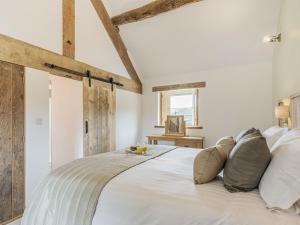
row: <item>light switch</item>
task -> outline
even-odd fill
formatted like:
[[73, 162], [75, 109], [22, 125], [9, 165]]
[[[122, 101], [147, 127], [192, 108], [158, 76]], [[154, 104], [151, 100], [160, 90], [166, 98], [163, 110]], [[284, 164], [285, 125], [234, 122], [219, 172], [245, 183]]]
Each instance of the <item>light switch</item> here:
[[42, 125], [43, 123], [43, 119], [41, 118], [36, 118], [35, 122], [37, 126], [38, 125]]

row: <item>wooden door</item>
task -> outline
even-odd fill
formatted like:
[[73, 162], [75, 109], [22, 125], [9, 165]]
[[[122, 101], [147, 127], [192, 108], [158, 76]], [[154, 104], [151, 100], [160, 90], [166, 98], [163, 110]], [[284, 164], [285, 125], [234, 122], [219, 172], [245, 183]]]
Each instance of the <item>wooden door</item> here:
[[24, 127], [24, 67], [0, 61], [0, 224], [9, 221], [22, 215], [24, 208]]
[[103, 153], [115, 150], [115, 126], [116, 98], [116, 94], [115, 87], [113, 92], [110, 85], [96, 80], [91, 80], [91, 88], [89, 85], [89, 80], [86, 78], [84, 78], [83, 83], [83, 96], [83, 105], [84, 111], [83, 115], [84, 121], [84, 155], [87, 156]]

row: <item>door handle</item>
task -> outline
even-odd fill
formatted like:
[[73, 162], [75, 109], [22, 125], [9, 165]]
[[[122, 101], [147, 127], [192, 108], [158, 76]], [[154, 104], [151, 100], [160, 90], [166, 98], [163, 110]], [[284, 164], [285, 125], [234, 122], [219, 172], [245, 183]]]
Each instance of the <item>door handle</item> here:
[[85, 122], [85, 133], [88, 134], [89, 130], [89, 125], [87, 119]]

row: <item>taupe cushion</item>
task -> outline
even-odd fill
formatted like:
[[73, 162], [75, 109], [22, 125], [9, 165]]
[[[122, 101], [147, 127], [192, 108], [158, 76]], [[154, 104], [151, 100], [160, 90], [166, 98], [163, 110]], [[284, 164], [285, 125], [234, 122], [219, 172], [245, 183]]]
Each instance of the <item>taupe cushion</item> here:
[[261, 130], [255, 130], [250, 133], [242, 137], [241, 137], [239, 141], [246, 139], [248, 139], [256, 137], [262, 137], [262, 135], [260, 131]]
[[223, 157], [224, 158], [226, 158], [226, 161], [228, 157], [230, 152], [233, 148], [235, 145], [235, 141], [233, 137], [227, 136], [229, 137], [224, 137], [217, 141], [216, 145], [218, 150]]
[[237, 136], [235, 140], [236, 142], [236, 143], [240, 141], [243, 137], [257, 131], [255, 128], [250, 128], [252, 129], [245, 130], [240, 132], [238, 136]]
[[271, 155], [268, 147], [265, 138], [261, 136], [253, 136], [255, 137], [245, 138], [240, 140], [233, 149], [230, 153], [229, 157], [226, 163], [224, 171], [224, 186], [231, 192], [250, 191], [256, 188], [270, 161]]
[[218, 140], [216, 144], [217, 145], [235, 145], [235, 141], [233, 137], [227, 136], [229, 137], [224, 137]]
[[224, 162], [226, 162], [229, 156], [231, 150], [234, 148], [235, 144], [236, 143], [232, 143], [228, 144], [220, 144], [216, 146], [217, 149], [222, 158], [223, 160], [224, 158]]
[[194, 161], [194, 180], [195, 184], [202, 184], [207, 183], [211, 181], [216, 178], [219, 173], [223, 170], [225, 162], [226, 162], [228, 153], [233, 147], [233, 145], [217, 145], [219, 146], [208, 148], [206, 149], [201, 151], [196, 157]]

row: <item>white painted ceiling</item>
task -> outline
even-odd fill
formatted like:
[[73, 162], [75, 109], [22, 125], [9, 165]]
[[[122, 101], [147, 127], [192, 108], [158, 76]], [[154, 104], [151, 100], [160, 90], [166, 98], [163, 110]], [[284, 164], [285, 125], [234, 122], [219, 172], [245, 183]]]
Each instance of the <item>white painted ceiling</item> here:
[[[280, 0], [204, 0], [155, 17], [138, 22], [120, 26], [120, 33], [130, 53], [142, 76], [146, 77], [177, 74], [183, 74], [189, 72], [214, 69], [222, 67], [263, 62], [271, 62], [273, 49], [273, 44], [267, 44], [262, 42], [262, 38], [267, 34], [275, 34], [277, 30], [280, 4]], [[126, 11], [143, 5], [150, 2], [150, 0], [106, 0], [105, 2], [109, 9], [110, 15], [113, 16]]]

